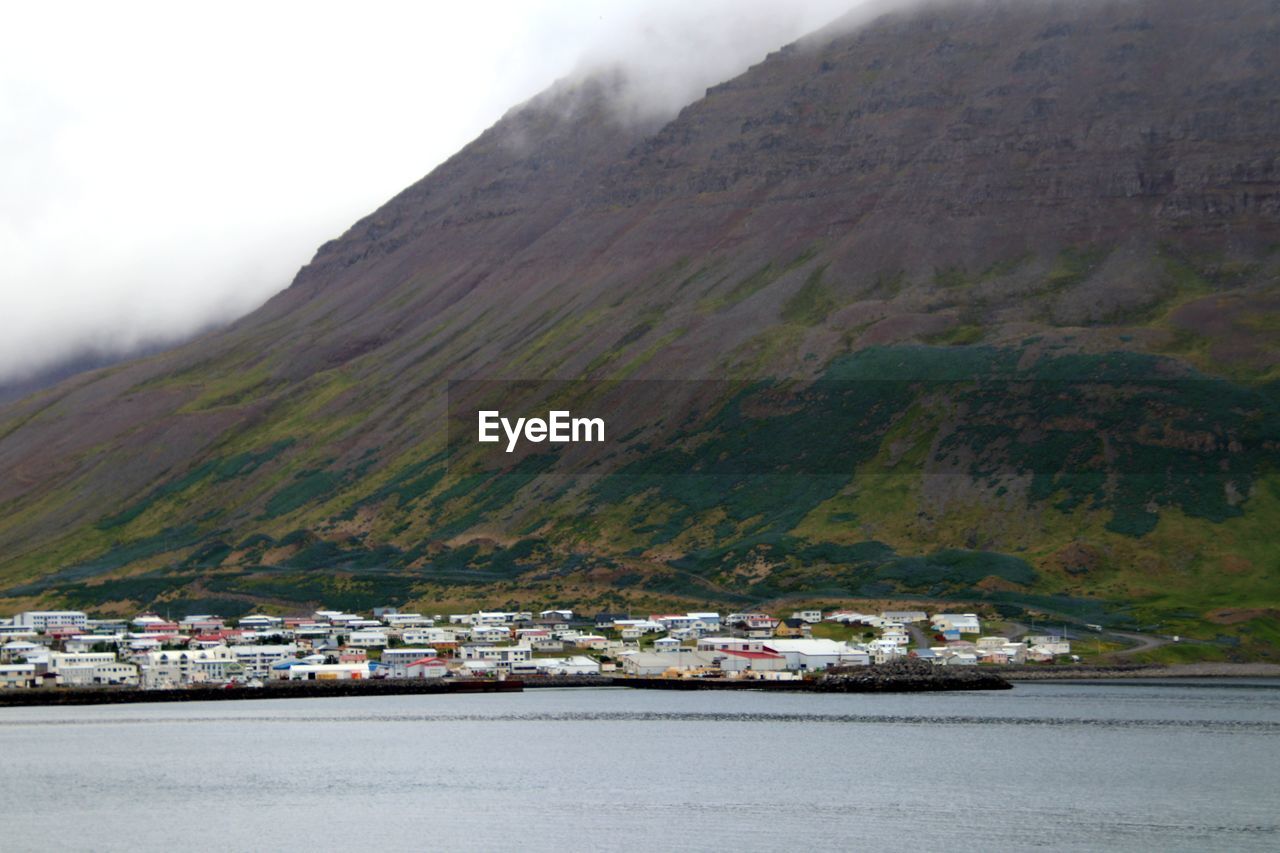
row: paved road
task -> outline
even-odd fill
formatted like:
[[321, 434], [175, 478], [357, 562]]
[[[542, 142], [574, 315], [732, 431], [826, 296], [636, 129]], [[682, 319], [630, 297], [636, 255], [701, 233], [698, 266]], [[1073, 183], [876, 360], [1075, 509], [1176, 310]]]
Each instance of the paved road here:
[[1118, 638], [1134, 643], [1134, 646], [1114, 652], [1111, 656], [1127, 656], [1149, 651], [1170, 643], [1170, 639], [1156, 635], [1114, 631], [1104, 631], [1101, 636]]
[[933, 644], [932, 635], [913, 623], [907, 626], [907, 630], [911, 637], [913, 646], [918, 649], [929, 649]]

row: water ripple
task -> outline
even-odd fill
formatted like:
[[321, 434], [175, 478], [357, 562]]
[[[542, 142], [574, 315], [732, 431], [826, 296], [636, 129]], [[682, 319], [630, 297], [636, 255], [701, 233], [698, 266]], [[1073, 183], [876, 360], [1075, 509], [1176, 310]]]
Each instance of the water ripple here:
[[1071, 717], [1028, 717], [1006, 716], [845, 714], [639, 711], [611, 712], [571, 711], [491, 714], [370, 714], [259, 716], [145, 717], [0, 721], [0, 729], [33, 726], [77, 726], [233, 723], [297, 724], [301, 722], [324, 723], [551, 723], [574, 722], [705, 723], [789, 723], [854, 725], [963, 726], [1082, 727], [1100, 729], [1187, 729], [1211, 731], [1280, 734], [1280, 722], [1239, 720], [1179, 719], [1130, 719]]

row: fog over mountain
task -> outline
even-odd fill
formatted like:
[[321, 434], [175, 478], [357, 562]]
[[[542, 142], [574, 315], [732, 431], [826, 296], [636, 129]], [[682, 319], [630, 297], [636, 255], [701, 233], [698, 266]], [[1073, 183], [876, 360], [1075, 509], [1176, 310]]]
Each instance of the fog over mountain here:
[[618, 107], [644, 118], [664, 117], [783, 44], [860, 4], [857, 0], [634, 0], [606, 3], [584, 0], [541, 0], [449, 9], [440, 4], [386, 3], [356, 14], [340, 3], [221, 4], [213, 9], [161, 3], [40, 5], [9, 9], [0, 45], [0, 397], [8, 397], [76, 369], [176, 342], [248, 312], [284, 286], [319, 244], [442, 161], [508, 110], [561, 78], [617, 64], [629, 69], [630, 84]]

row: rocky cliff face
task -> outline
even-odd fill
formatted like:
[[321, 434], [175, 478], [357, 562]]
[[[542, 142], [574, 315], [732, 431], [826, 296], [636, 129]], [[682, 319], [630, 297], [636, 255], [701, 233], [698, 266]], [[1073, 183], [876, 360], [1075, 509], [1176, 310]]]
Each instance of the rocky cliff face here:
[[[1142, 354], [1133, 369], [1158, 372], [1170, 360], [1205, 376], [1264, 383], [1276, 377], [1280, 260], [1280, 5], [1270, 0], [1083, 2], [968, 2], [925, 5], [855, 26], [840, 22], [770, 56], [666, 121], [639, 122], [619, 107], [633, 82], [615, 74], [565, 83], [511, 113], [452, 159], [322, 248], [285, 291], [230, 329], [168, 353], [79, 377], [0, 410], [0, 569], [10, 599], [151, 601], [155, 596], [210, 601], [331, 599], [344, 582], [372, 598], [488, 594], [484, 588], [440, 585], [499, 582], [592, 595], [617, 583], [644, 593], [714, 597], [757, 585], [755, 597], [817, 589], [844, 595], [929, 591], [892, 578], [849, 580], [810, 554], [811, 574], [771, 587], [797, 548], [873, 541], [901, 559], [954, 549], [1013, 553], [1031, 572], [969, 574], [939, 562], [947, 594], [1069, 595], [1115, 601], [1157, 595], [1129, 572], [1177, 577], [1178, 602], [1198, 612], [1214, 565], [1233, 564], [1237, 588], [1273, 605], [1277, 570], [1256, 533], [1275, 510], [1274, 483], [1251, 477], [1236, 521], [1191, 519], [1216, 546], [1189, 545], [1158, 526], [1139, 537], [1104, 530], [1114, 505], [1086, 518], [1025, 491], [980, 535], [971, 516], [996, 512], [969, 489], [914, 488], [897, 503], [832, 510], [830, 492], [779, 515], [768, 555], [742, 525], [691, 498], [658, 520], [638, 496], [548, 495], [509, 481], [458, 486], [442, 473], [444, 382], [464, 377], [813, 377], [886, 346], [924, 375], [943, 360], [1007, 358], [1027, 366], [1048, 358]], [[1142, 508], [1175, 528], [1188, 503], [1151, 499]], [[686, 561], [710, 547], [738, 555], [751, 570]]]

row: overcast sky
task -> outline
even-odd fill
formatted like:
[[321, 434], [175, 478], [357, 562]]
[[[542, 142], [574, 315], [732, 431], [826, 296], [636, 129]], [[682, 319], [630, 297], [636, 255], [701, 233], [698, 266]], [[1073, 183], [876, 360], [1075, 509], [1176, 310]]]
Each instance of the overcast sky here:
[[0, 43], [0, 383], [87, 351], [118, 351], [178, 338], [249, 311], [288, 283], [317, 247], [466, 144], [507, 110], [562, 77], [615, 58], [643, 72], [663, 99], [690, 101], [705, 87], [743, 70], [767, 52], [833, 19], [860, 0], [518, 0], [447, 4], [439, 2], [328, 3], [306, 2], [5, 3]]

